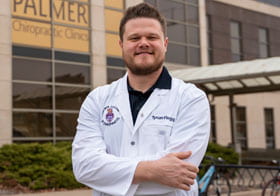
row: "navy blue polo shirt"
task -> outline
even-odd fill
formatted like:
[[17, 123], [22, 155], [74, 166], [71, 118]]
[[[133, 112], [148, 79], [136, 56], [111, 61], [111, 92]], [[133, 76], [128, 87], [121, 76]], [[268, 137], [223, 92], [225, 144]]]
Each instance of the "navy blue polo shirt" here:
[[164, 66], [162, 72], [157, 80], [153, 86], [144, 93], [141, 92], [133, 89], [129, 84], [129, 81], [127, 80], [128, 89], [130, 105], [131, 110], [133, 119], [133, 124], [135, 124], [136, 119], [139, 112], [142, 107], [148, 99], [154, 89], [158, 88], [159, 89], [171, 89], [171, 77], [168, 71]]

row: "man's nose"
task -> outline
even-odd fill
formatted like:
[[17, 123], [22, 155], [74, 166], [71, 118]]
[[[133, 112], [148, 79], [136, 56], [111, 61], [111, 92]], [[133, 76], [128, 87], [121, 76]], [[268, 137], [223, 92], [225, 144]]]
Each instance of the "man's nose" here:
[[140, 47], [144, 48], [142, 47], [148, 47], [149, 46], [149, 42], [148, 42], [147, 38], [143, 37], [144, 38], [141, 38], [139, 43], [139, 47]]

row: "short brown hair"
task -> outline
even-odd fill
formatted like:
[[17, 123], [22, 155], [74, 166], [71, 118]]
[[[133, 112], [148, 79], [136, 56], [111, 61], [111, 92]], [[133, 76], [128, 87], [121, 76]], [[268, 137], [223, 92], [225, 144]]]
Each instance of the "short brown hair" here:
[[141, 17], [145, 18], [149, 18], [156, 19], [161, 25], [164, 35], [166, 35], [166, 23], [165, 19], [159, 12], [156, 8], [147, 3], [141, 3], [134, 6], [128, 8], [125, 13], [122, 19], [121, 20], [119, 28], [119, 34], [120, 40], [123, 40], [123, 36], [125, 29], [125, 25], [130, 19], [141, 18]]

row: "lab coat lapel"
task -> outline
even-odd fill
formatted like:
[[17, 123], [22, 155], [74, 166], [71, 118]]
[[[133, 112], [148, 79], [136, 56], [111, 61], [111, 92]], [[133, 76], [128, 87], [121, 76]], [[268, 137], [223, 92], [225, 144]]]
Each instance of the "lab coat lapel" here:
[[132, 131], [133, 127], [132, 115], [131, 112], [129, 98], [127, 87], [127, 76], [126, 76], [122, 78], [119, 86], [118, 87], [116, 95], [117, 103], [119, 107], [120, 113], [122, 115], [124, 123], [130, 128], [128, 129]]
[[146, 102], [143, 106], [141, 110], [139, 111], [136, 122], [135, 123], [134, 129], [133, 133], [135, 133], [137, 130], [142, 124], [150, 115], [153, 110], [161, 103], [162, 96], [163, 96], [169, 91], [167, 90], [155, 89], [154, 91]]

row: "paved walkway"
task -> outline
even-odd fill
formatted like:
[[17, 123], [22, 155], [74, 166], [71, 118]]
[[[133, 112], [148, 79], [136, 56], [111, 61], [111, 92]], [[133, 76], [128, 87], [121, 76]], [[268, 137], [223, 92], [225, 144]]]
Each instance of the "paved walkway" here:
[[[60, 191], [56, 192], [38, 193], [34, 193], [18, 194], [10, 195], [12, 194], [6, 195], [4, 195], [0, 194], [0, 196], [92, 196], [92, 191], [90, 190], [74, 190], [72, 191]], [[248, 191], [232, 193], [231, 196], [261, 196], [261, 190], [255, 190], [251, 191]]]
[[38, 193], [30, 193], [14, 194], [0, 194], [0, 196], [92, 196], [92, 190], [75, 190], [71, 191], [56, 191], [52, 192]]

